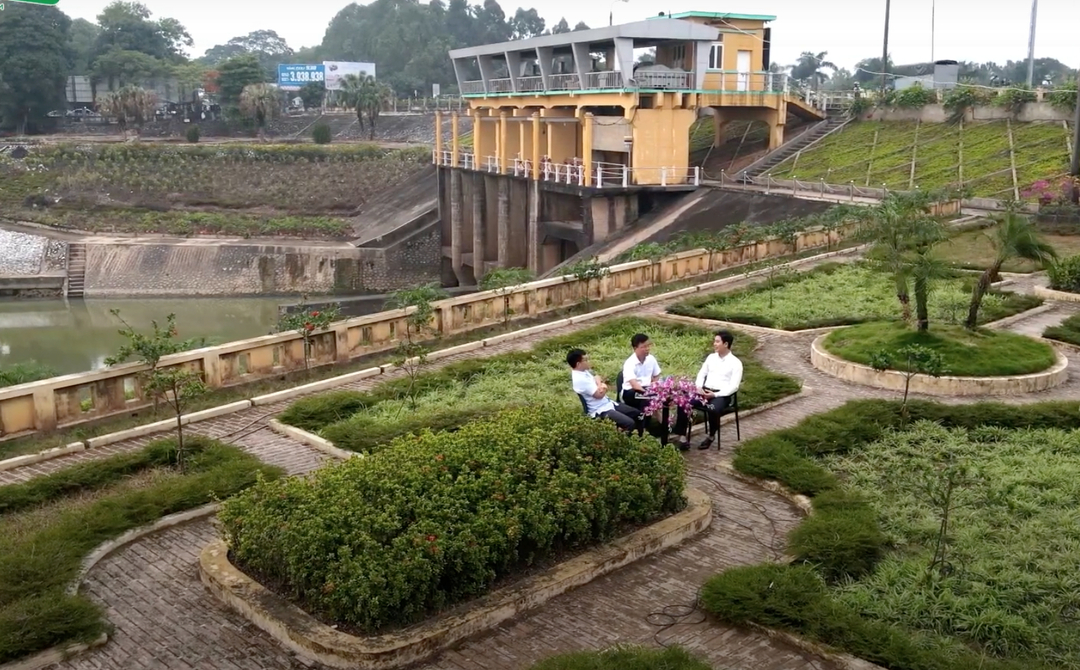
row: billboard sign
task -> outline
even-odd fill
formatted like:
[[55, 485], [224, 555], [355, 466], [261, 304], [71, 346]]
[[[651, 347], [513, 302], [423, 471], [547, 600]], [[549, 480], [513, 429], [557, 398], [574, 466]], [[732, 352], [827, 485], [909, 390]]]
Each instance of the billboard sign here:
[[325, 86], [327, 90], [342, 90], [341, 81], [343, 77], [350, 74], [358, 76], [367, 75], [374, 77], [376, 76], [376, 68], [374, 63], [350, 62], [337, 62], [325, 61], [323, 65], [325, 73]]
[[304, 64], [278, 64], [278, 87], [284, 90], [298, 90], [306, 84], [316, 82], [320, 83], [324, 81], [325, 67], [321, 64], [314, 65]]

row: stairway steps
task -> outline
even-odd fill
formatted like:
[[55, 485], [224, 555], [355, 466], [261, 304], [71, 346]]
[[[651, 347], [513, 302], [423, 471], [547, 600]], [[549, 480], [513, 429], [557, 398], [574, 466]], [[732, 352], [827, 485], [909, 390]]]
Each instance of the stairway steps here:
[[68, 246], [67, 280], [67, 298], [84, 298], [85, 288], [86, 260], [86, 254], [85, 245], [71, 242]]

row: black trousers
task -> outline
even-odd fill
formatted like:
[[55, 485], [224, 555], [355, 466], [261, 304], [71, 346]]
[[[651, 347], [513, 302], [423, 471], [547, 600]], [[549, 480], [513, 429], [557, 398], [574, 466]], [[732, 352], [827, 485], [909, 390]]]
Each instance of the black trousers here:
[[[707, 400], [699, 398], [695, 399], [692, 404], [694, 408], [699, 409], [705, 412], [708, 437], [714, 437], [719, 429], [719, 418], [731, 404], [731, 396], [715, 396]], [[689, 418], [681, 408], [678, 411], [674, 433], [678, 435], [688, 435], [689, 429]]]
[[622, 403], [617, 403], [613, 409], [602, 412], [597, 415], [601, 418], [612, 421], [622, 430], [627, 432], [631, 432], [635, 430], [641, 415], [640, 411], [635, 408]]

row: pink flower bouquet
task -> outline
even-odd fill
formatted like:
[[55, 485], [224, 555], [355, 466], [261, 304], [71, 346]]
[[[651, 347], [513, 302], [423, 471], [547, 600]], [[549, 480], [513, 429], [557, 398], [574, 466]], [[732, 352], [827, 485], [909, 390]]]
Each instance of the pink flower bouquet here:
[[[653, 397], [643, 411], [644, 415], [652, 415], [661, 410], [666, 406], [673, 406], [689, 414], [692, 408], [692, 403], [699, 395], [695, 383], [690, 379], [683, 377], [669, 377], [657, 381], [649, 387], [649, 394]], [[669, 424], [673, 426], [677, 419], [677, 412], [669, 412]]]

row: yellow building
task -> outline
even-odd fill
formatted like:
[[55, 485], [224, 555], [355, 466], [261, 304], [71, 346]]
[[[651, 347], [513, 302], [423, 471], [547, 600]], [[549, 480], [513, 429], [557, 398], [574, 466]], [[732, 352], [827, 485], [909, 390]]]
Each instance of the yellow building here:
[[[449, 51], [462, 95], [468, 102], [473, 119], [473, 145], [470, 152], [460, 147], [457, 118], [451, 119], [454, 131], [448, 145], [442, 141], [443, 118], [439, 117], [435, 161], [439, 165], [590, 188], [681, 187], [698, 184], [701, 174], [689, 164], [689, 128], [701, 114], [711, 114], [716, 125], [716, 144], [723, 141], [725, 123], [734, 120], [756, 120], [769, 124], [771, 150], [782, 144], [788, 112], [813, 121], [825, 116], [790, 90], [787, 75], [768, 72], [771, 16], [712, 12], [686, 12], [620, 25]], [[655, 62], [646, 64], [636, 62], [644, 49], [655, 49]]]

